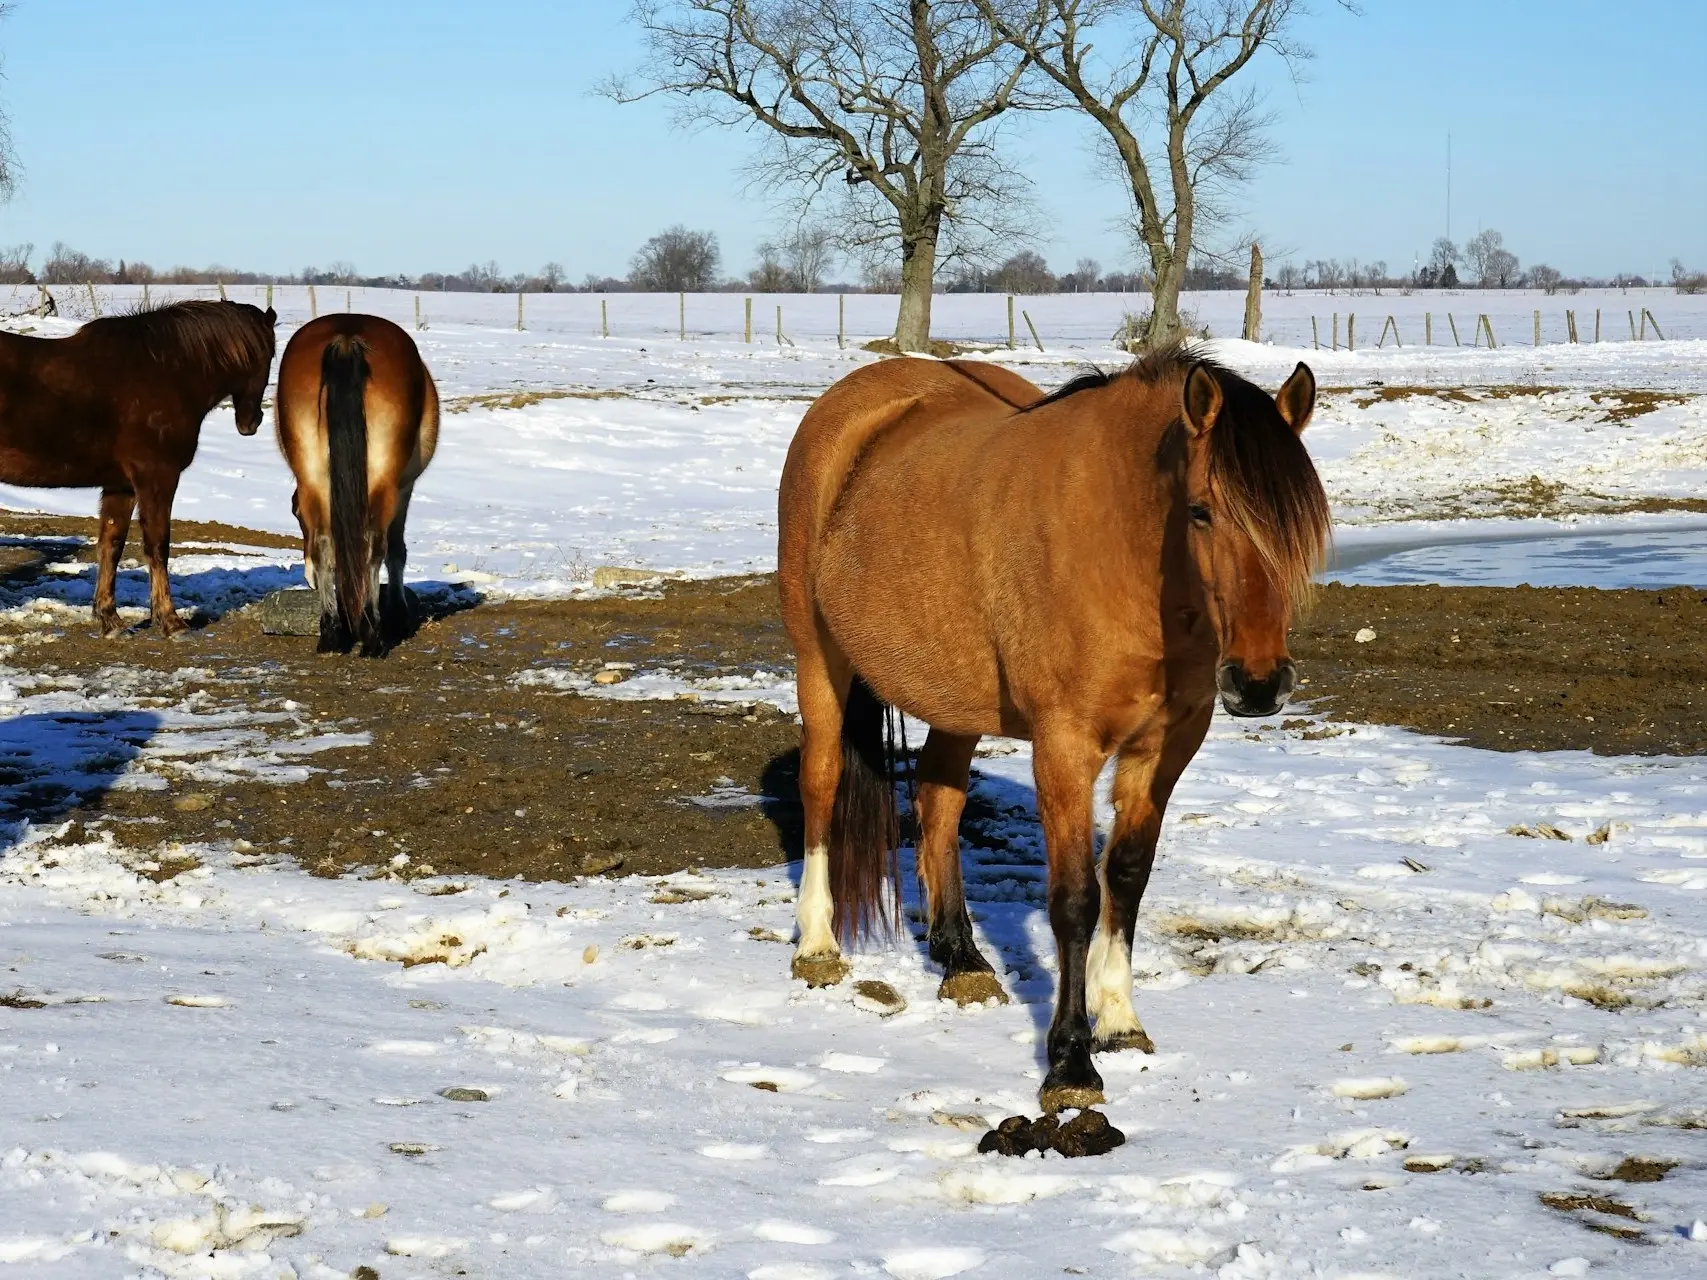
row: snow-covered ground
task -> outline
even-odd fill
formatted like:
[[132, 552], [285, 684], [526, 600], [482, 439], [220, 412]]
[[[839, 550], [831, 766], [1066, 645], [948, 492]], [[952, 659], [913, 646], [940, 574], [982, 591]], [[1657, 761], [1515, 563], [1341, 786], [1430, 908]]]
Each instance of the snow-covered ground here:
[[[967, 851], [969, 896], [1014, 1004], [962, 1011], [933, 1000], [937, 980], [911, 940], [856, 957], [856, 976], [892, 982], [909, 1008], [882, 1019], [842, 988], [809, 993], [786, 978], [794, 886], [786, 868], [547, 886], [463, 879], [322, 880], [232, 844], [127, 846], [58, 825], [14, 830], [0, 860], [0, 1274], [51, 1276], [513, 1276], [692, 1274], [790, 1280], [848, 1275], [1033, 1277], [1048, 1274], [1679, 1276], [1707, 1273], [1707, 764], [1686, 759], [1483, 753], [1383, 727], [1220, 723], [1175, 795], [1137, 949], [1138, 1005], [1161, 1053], [1102, 1062], [1124, 1148], [1095, 1162], [976, 1155], [981, 1129], [1032, 1104], [1054, 976], [1026, 746], [996, 741], [977, 765], [1006, 848]], [[453, 319], [431, 307], [421, 343], [450, 401], [441, 455], [421, 484], [412, 524], [415, 576], [537, 595], [579, 590], [591, 565], [643, 563], [702, 575], [771, 565], [775, 475], [804, 402], [863, 356], [797, 328], [796, 347], [554, 330], [535, 312], [519, 334], [496, 312]], [[1344, 526], [1339, 544], [1355, 581], [1634, 581], [1707, 580], [1688, 515], [1594, 513], [1638, 497], [1697, 497], [1707, 469], [1707, 340], [1530, 349], [1326, 352], [1227, 344], [1227, 359], [1272, 385], [1303, 357], [1332, 388], [1310, 437]], [[0, 756], [40, 780], [77, 789], [252, 779], [287, 788], [318, 778], [320, 752], [351, 745], [291, 706], [224, 712], [112, 668], [94, 680], [42, 680], [24, 648], [0, 657]], [[288, 475], [268, 443], [238, 438], [219, 413], [181, 490], [179, 515], [290, 532]], [[178, 590], [215, 611], [295, 578], [291, 556], [184, 548]], [[1120, 360], [1087, 326], [1084, 347], [1026, 357], [1025, 372], [1055, 382], [1078, 360]], [[91, 493], [5, 490], [0, 503], [92, 512]], [[792, 704], [786, 675], [694, 693]], [[609, 692], [667, 698], [683, 692], [672, 676], [643, 672]], [[85, 602], [87, 580], [66, 573], [27, 594]], [[1379, 399], [1377, 389], [1419, 385], [1470, 391]], [[1670, 294], [1646, 301], [1675, 337]], [[519, 393], [570, 393], [503, 408]], [[133, 571], [123, 601], [145, 602]]]

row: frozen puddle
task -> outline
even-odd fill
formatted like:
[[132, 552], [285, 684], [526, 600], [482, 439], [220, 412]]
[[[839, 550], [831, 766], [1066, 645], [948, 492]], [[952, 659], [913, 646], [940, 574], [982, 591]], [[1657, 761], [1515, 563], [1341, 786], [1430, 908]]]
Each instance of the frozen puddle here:
[[1707, 585], [1707, 522], [1668, 521], [1656, 528], [1620, 528], [1618, 522], [1586, 524], [1577, 530], [1517, 531], [1494, 537], [1496, 526], [1477, 530], [1474, 525], [1451, 532], [1428, 525], [1411, 531], [1363, 529], [1341, 549], [1338, 561], [1322, 578], [1352, 585], [1380, 586], [1434, 584], [1461, 586], [1508, 586], [1628, 588], [1658, 589], [1678, 585]]
[[[347, 1276], [362, 1266], [383, 1275], [623, 1276], [664, 1265], [716, 1276], [1393, 1275], [1534, 1274], [1586, 1257], [1597, 1275], [1683, 1275], [1707, 1266], [1707, 1244], [1688, 1238], [1707, 1198], [1707, 881], [1707, 762], [1479, 752], [1380, 727], [1309, 741], [1295, 731], [1220, 723], [1177, 791], [1134, 951], [1137, 1008], [1161, 1052], [1102, 1059], [1110, 1116], [1130, 1140], [1109, 1158], [1072, 1162], [977, 1155], [982, 1128], [1033, 1105], [1056, 968], [1024, 744], [997, 743], [977, 764], [984, 819], [965, 863], [974, 919], [1014, 1003], [962, 1011], [933, 999], [937, 978], [911, 942], [854, 956], [855, 977], [890, 982], [908, 1005], [889, 1019], [856, 1005], [851, 984], [812, 992], [787, 980], [788, 950], [754, 938], [793, 925], [773, 870], [705, 872], [706, 896], [678, 903], [647, 878], [550, 886], [476, 881], [450, 899], [421, 884], [321, 880], [214, 845], [192, 847], [199, 871], [158, 882], [128, 868], [137, 851], [25, 829], [0, 858], [0, 1258], [21, 1275]], [[1540, 841], [1509, 833], [1541, 822], [1572, 838]], [[1593, 1230], [1616, 1202], [1626, 1236]]]

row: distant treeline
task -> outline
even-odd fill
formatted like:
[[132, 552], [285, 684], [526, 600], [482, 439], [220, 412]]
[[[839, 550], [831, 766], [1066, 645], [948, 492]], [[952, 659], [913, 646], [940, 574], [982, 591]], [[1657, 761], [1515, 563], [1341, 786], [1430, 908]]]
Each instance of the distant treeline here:
[[[494, 260], [449, 273], [367, 275], [345, 261], [283, 274], [214, 265], [160, 269], [142, 261], [98, 258], [56, 241], [39, 268], [32, 268], [34, 244], [0, 247], [0, 284], [289, 284], [486, 293], [733, 292], [737, 293], [898, 292], [900, 272], [885, 262], [863, 265], [852, 283], [830, 278], [837, 257], [825, 234], [806, 227], [758, 246], [756, 265], [742, 276], [724, 276], [716, 235], [675, 226], [649, 239], [635, 254], [626, 278], [590, 274], [573, 283], [560, 263], [550, 261], [535, 272], [504, 273]], [[1626, 273], [1607, 278], [1572, 278], [1542, 263], [1523, 271], [1497, 231], [1486, 231], [1461, 248], [1442, 238], [1432, 246], [1430, 261], [1409, 272], [1390, 273], [1384, 261], [1360, 263], [1356, 258], [1285, 262], [1271, 268], [1263, 283], [1268, 290], [1383, 291], [1470, 287], [1537, 288], [1549, 293], [1592, 287], [1649, 287], [1669, 283], [1681, 293], [1707, 292], [1707, 274], [1672, 260], [1669, 281]], [[1057, 274], [1037, 251], [1024, 250], [995, 265], [959, 263], [938, 282], [940, 291], [1033, 294], [1084, 292], [1149, 292], [1151, 281], [1144, 271], [1103, 271], [1096, 259], [1079, 258], [1071, 270]], [[1244, 290], [1246, 274], [1221, 262], [1202, 261], [1187, 269], [1182, 284], [1186, 291]]]

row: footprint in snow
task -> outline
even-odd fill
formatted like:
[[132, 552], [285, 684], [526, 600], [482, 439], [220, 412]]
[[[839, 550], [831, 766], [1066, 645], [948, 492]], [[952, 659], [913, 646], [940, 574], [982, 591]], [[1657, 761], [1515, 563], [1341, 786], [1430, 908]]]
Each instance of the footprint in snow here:
[[656, 1028], [633, 1028], [619, 1032], [610, 1037], [610, 1042], [616, 1044], [661, 1044], [677, 1038], [680, 1033], [676, 1028], [660, 1027]]
[[648, 1012], [662, 1011], [669, 1007], [669, 1001], [661, 995], [651, 992], [631, 992], [615, 997], [607, 1003], [607, 1007], [615, 1009]]
[[811, 1129], [804, 1135], [807, 1141], [822, 1144], [835, 1144], [859, 1142], [871, 1138], [873, 1133], [869, 1130], [854, 1128], [844, 1129]]
[[829, 1052], [821, 1058], [818, 1065], [825, 1070], [844, 1073], [859, 1074], [873, 1074], [881, 1070], [886, 1064], [886, 1059], [838, 1052]]
[[695, 1012], [700, 1018], [711, 1021], [727, 1022], [745, 1026], [761, 1027], [771, 1025], [774, 1020], [770, 1011], [782, 1006], [787, 1001], [787, 993], [780, 991], [753, 991], [726, 995], [700, 1006]]
[[937, 1246], [899, 1250], [886, 1255], [883, 1260], [884, 1271], [897, 1280], [942, 1280], [976, 1268], [984, 1262], [985, 1256], [982, 1251], [974, 1248]]
[[712, 1159], [731, 1161], [758, 1161], [768, 1158], [770, 1150], [761, 1144], [720, 1143], [699, 1148], [699, 1154]]
[[831, 1243], [836, 1239], [835, 1233], [818, 1227], [780, 1220], [768, 1220], [753, 1227], [753, 1234], [759, 1239], [773, 1242], [806, 1245], [819, 1245]]
[[551, 1187], [538, 1187], [498, 1196], [488, 1201], [489, 1207], [502, 1212], [512, 1213], [523, 1212], [546, 1212], [557, 1204], [557, 1195]]
[[648, 1223], [607, 1230], [599, 1236], [602, 1242], [613, 1247], [643, 1254], [659, 1253], [677, 1257], [709, 1250], [713, 1241], [710, 1235], [693, 1227], [669, 1223]]
[[676, 1203], [676, 1197], [666, 1192], [642, 1189], [636, 1189], [616, 1192], [608, 1196], [602, 1203], [601, 1207], [604, 1211], [614, 1213], [657, 1213], [665, 1211]]
[[733, 1083], [744, 1084], [756, 1089], [769, 1092], [792, 1093], [803, 1091], [815, 1083], [815, 1077], [807, 1073], [787, 1068], [753, 1066], [735, 1069], [722, 1073], [721, 1079]]

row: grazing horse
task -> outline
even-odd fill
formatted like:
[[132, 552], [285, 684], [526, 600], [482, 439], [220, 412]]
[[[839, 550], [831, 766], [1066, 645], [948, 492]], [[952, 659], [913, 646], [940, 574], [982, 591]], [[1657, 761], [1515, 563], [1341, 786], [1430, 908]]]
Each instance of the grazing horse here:
[[274, 311], [226, 301], [189, 301], [91, 321], [69, 337], [52, 340], [0, 331], [0, 480], [17, 485], [48, 487], [98, 486], [101, 490], [94, 619], [106, 636], [124, 631], [115, 604], [116, 571], [134, 511], [140, 516], [144, 554], [150, 571], [152, 623], [167, 637], [186, 629], [171, 600], [168, 566], [173, 498], [181, 475], [194, 459], [204, 418], [227, 396], [232, 399], [238, 431], [247, 436], [257, 432], [274, 350]]
[[[345, 313], [323, 316], [300, 328], [287, 345], [280, 363], [276, 409], [278, 444], [297, 481], [291, 504], [303, 532], [306, 577], [321, 597], [320, 651], [342, 651], [359, 642], [363, 656], [379, 656], [407, 631], [411, 614], [403, 582], [406, 553], [404, 532], [413, 486], [435, 454], [439, 428], [439, 400], [435, 384], [410, 336], [396, 324], [377, 316]], [[378, 575], [385, 564], [388, 585], [382, 597]]]
[[[1150, 353], [1124, 372], [1083, 376], [1048, 397], [1013, 373], [967, 363], [898, 359], [862, 367], [833, 386], [807, 411], [788, 453], [780, 485], [779, 584], [783, 619], [797, 655], [806, 851], [793, 973], [813, 986], [839, 981], [848, 971], [838, 945], [899, 912], [884, 890], [895, 874], [896, 804], [883, 735], [887, 703], [931, 726], [917, 762], [918, 867], [927, 903], [929, 957], [945, 969], [940, 996], [966, 1001], [1006, 997], [972, 933], [961, 876], [958, 829], [975, 748], [983, 734], [1029, 739], [1048, 862], [1048, 912], [1058, 948], [1060, 983], [1039, 1101], [1048, 1113], [1104, 1100], [1092, 1048], [1154, 1050], [1131, 1005], [1131, 938], [1170, 791], [1205, 737], [1216, 699], [1234, 716], [1271, 716], [1284, 705], [1297, 679], [1285, 642], [1290, 615], [1327, 547], [1330, 508], [1300, 436], [1314, 408], [1315, 379], [1301, 363], [1274, 398], [1189, 346]], [[1113, 754], [1115, 823], [1097, 872], [1093, 843], [1093, 783]]]

